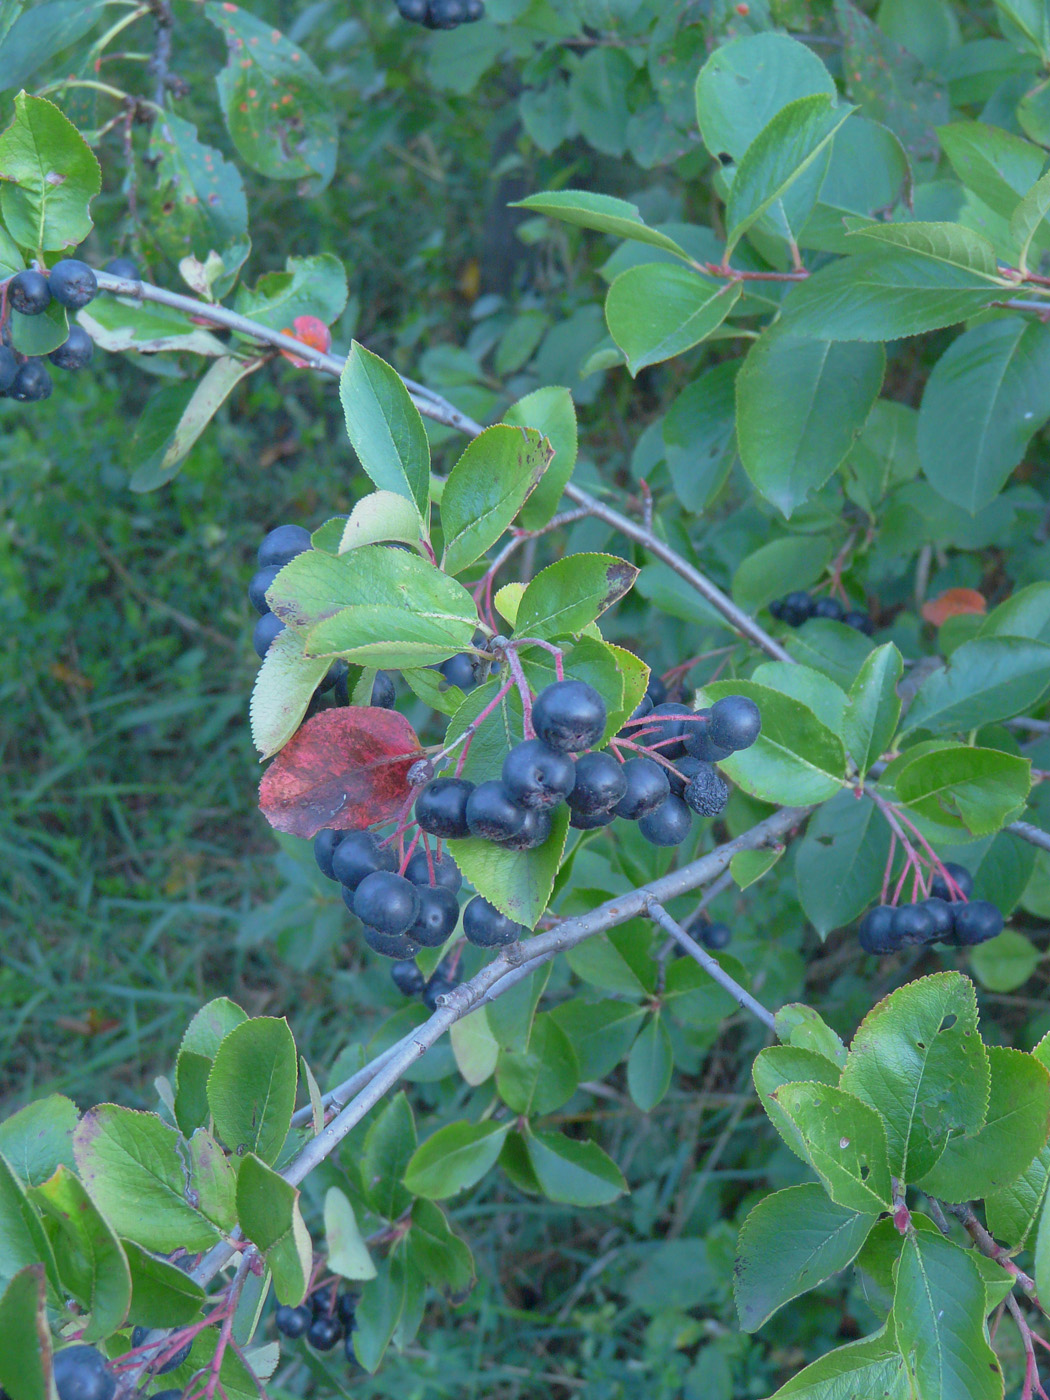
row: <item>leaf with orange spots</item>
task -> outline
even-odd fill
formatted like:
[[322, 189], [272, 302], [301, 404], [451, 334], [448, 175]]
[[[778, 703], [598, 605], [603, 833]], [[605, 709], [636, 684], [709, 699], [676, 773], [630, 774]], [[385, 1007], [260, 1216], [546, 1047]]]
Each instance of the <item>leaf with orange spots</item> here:
[[325, 826], [341, 830], [357, 830], [393, 819], [409, 795], [408, 770], [422, 755], [417, 736], [408, 721], [396, 711], [370, 707], [353, 707], [325, 710], [307, 721], [266, 770], [260, 785], [260, 810], [274, 829], [309, 839]]
[[[331, 346], [331, 333], [325, 323], [315, 316], [296, 316], [292, 328], [283, 327], [283, 333], [314, 349], [327, 353]], [[282, 349], [280, 353], [298, 368], [309, 368], [309, 362]]]
[[938, 627], [942, 626], [948, 618], [965, 614], [984, 614], [987, 609], [986, 600], [982, 594], [973, 589], [958, 587], [949, 589], [923, 604], [921, 614], [924, 620]]
[[318, 176], [310, 191], [315, 193], [329, 183], [335, 171], [337, 144], [337, 121], [327, 83], [306, 54], [279, 31], [231, 3], [207, 3], [204, 12], [223, 34], [228, 48], [227, 64], [218, 77], [219, 96], [229, 133], [243, 161], [269, 178], [290, 180]]
[[225, 295], [249, 252], [247, 204], [240, 173], [218, 150], [200, 142], [196, 126], [166, 111], [152, 128], [149, 151], [151, 160], [156, 163], [156, 181], [149, 198], [153, 225], [160, 247], [176, 262], [190, 256], [203, 263], [211, 252], [222, 256], [224, 270], [213, 289], [216, 295]]

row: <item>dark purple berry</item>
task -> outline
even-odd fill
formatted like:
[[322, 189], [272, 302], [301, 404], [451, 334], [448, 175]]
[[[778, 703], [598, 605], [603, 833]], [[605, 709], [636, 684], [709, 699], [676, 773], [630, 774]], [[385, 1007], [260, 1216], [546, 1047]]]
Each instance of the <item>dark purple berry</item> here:
[[814, 618], [841, 621], [845, 615], [845, 610], [840, 602], [834, 598], [829, 596], [816, 599], [813, 605], [812, 615]]
[[354, 891], [368, 875], [381, 871], [392, 872], [397, 869], [397, 857], [392, 845], [381, 845], [375, 836], [366, 831], [336, 832], [341, 838], [335, 845], [331, 857], [332, 876], [349, 890]]
[[432, 948], [442, 946], [455, 929], [459, 918], [459, 905], [455, 894], [449, 889], [438, 886], [412, 886], [418, 891], [419, 913], [407, 932], [408, 936], [422, 946]]
[[502, 782], [512, 801], [525, 808], [553, 808], [572, 792], [576, 779], [576, 766], [571, 756], [550, 747], [540, 739], [528, 739], [514, 746], [504, 760], [501, 772]]
[[379, 708], [390, 709], [394, 707], [396, 699], [396, 690], [392, 679], [386, 671], [377, 671], [373, 684], [370, 700], [370, 706]]
[[784, 620], [785, 614], [785, 599], [775, 599], [768, 604], [768, 610], [773, 618], [777, 620]]
[[711, 709], [708, 723], [705, 727], [712, 744], [721, 749], [737, 752], [748, 748], [753, 745], [761, 730], [761, 716], [757, 705], [749, 697], [729, 695], [715, 702]]
[[90, 336], [81, 326], [75, 324], [70, 327], [66, 341], [50, 353], [48, 358], [51, 363], [67, 371], [76, 371], [86, 366], [93, 357], [94, 344]]
[[460, 653], [440, 664], [439, 669], [448, 685], [457, 687], [465, 692], [473, 688], [477, 682], [473, 657], [466, 653]]
[[353, 911], [363, 923], [385, 934], [396, 935], [407, 933], [417, 919], [421, 909], [420, 891], [404, 877], [389, 871], [377, 871], [365, 877], [354, 892]]
[[626, 796], [628, 784], [624, 772], [624, 765], [619, 762], [607, 751], [583, 753], [576, 761], [576, 781], [568, 800], [570, 808], [577, 813], [588, 816], [609, 812]]
[[681, 716], [691, 714], [690, 708], [679, 702], [665, 702], [655, 706], [643, 725], [639, 726], [635, 742], [652, 749], [663, 758], [673, 761], [684, 752], [684, 735], [692, 722], [682, 720]]
[[899, 946], [894, 933], [894, 926], [896, 910], [890, 905], [879, 905], [868, 911], [861, 921], [858, 931], [860, 945], [864, 951], [873, 954], [883, 954], [895, 951]]
[[426, 849], [418, 848], [409, 860], [404, 872], [406, 878], [419, 887], [427, 887], [433, 885], [444, 888], [456, 894], [462, 886], [463, 880], [462, 874], [452, 857], [446, 852], [439, 854], [431, 852], [429, 859]]
[[939, 872], [934, 875], [930, 888], [931, 896], [950, 902], [962, 898], [968, 900], [973, 893], [974, 883], [971, 873], [959, 864], [951, 862], [945, 862], [943, 869], [957, 887], [957, 892], [950, 891], [948, 882]]
[[[714, 743], [711, 738], [708, 724], [692, 722], [688, 725], [684, 738], [684, 745], [687, 754], [706, 763], [719, 762], [729, 757], [733, 750]], [[711, 710], [702, 710], [695, 712], [710, 717]]]
[[790, 626], [797, 627], [814, 615], [815, 602], [808, 592], [797, 590], [788, 594], [783, 601], [784, 619]]
[[615, 818], [615, 814], [611, 812], [588, 814], [570, 810], [570, 826], [575, 829], [584, 831], [599, 829], [611, 825]]
[[494, 842], [507, 840], [519, 833], [524, 825], [526, 813], [524, 808], [515, 803], [503, 783], [495, 780], [489, 780], [476, 787], [466, 802], [466, 818], [471, 835]]
[[953, 908], [954, 943], [958, 946], [974, 946], [995, 938], [1002, 932], [1004, 925], [1004, 917], [1000, 910], [993, 904], [987, 901], [971, 901], [967, 903], [957, 903]]
[[413, 23], [423, 24], [428, 14], [429, 0], [396, 0], [398, 11], [402, 18]]
[[8, 391], [8, 397], [20, 402], [35, 402], [45, 400], [51, 396], [53, 386], [52, 379], [39, 358], [29, 358], [18, 368], [13, 383]]
[[136, 281], [140, 280], [138, 266], [130, 259], [118, 256], [105, 264], [103, 271], [114, 277]]
[[336, 879], [333, 868], [332, 861], [335, 852], [346, 833], [342, 831], [323, 829], [314, 837], [313, 850], [316, 863], [321, 872], [329, 879]]
[[250, 580], [248, 587], [248, 597], [251, 604], [258, 614], [263, 615], [272, 612], [265, 595], [267, 591], [280, 571], [281, 566], [272, 565], [257, 570]]
[[501, 947], [517, 941], [527, 931], [523, 925], [512, 920], [479, 895], [475, 896], [465, 907], [463, 914], [463, 934], [470, 943], [481, 948]]
[[931, 897], [921, 902], [919, 906], [927, 912], [933, 922], [933, 931], [927, 942], [948, 942], [952, 940], [954, 931], [954, 909], [962, 906], [955, 906], [938, 897]]
[[[160, 1365], [154, 1365], [150, 1367], [151, 1373], [158, 1376], [166, 1374], [178, 1368], [189, 1357], [193, 1343], [192, 1338]], [[133, 1349], [144, 1345], [149, 1334], [152, 1329], [145, 1326], [140, 1326], [133, 1329], [131, 1343]]]
[[78, 310], [89, 304], [97, 294], [98, 288], [94, 269], [78, 259], [63, 259], [56, 263], [49, 273], [48, 279], [51, 296], [63, 306], [71, 310]]
[[[418, 954], [420, 945], [406, 933], [393, 935], [366, 925], [361, 933], [367, 947], [379, 955], [400, 962], [412, 959]], [[349, 892], [343, 889], [343, 897], [348, 906], [352, 908]]]
[[552, 748], [564, 753], [575, 753], [592, 747], [603, 738], [607, 716], [605, 704], [598, 692], [585, 682], [573, 679], [550, 684], [537, 696], [532, 708], [532, 722], [537, 736]]
[[875, 630], [873, 620], [867, 612], [860, 610], [849, 610], [842, 619], [845, 625], [870, 637]]
[[264, 658], [277, 635], [284, 630], [285, 625], [273, 612], [268, 612], [259, 618], [254, 627], [252, 640], [254, 649], [260, 658]]
[[423, 991], [421, 999], [425, 1007], [432, 1012], [438, 1010], [438, 998], [452, 992], [458, 984], [457, 981], [440, 974], [436, 971], [428, 981]]
[[662, 679], [654, 673], [650, 673], [645, 694], [649, 699], [653, 707], [663, 704], [668, 699], [668, 690]]
[[891, 928], [892, 937], [897, 947], [921, 946], [931, 941], [937, 936], [934, 915], [920, 904], [907, 904], [896, 907]]
[[406, 996], [416, 996], [422, 993], [426, 980], [423, 974], [414, 959], [396, 961], [391, 968], [391, 977], [399, 991]]
[[624, 795], [613, 809], [613, 814], [634, 822], [659, 808], [669, 795], [670, 789], [666, 770], [652, 759], [642, 756], [628, 759], [622, 767], [627, 786]]
[[259, 567], [282, 566], [301, 553], [311, 548], [311, 533], [299, 525], [287, 524], [276, 527], [266, 535], [259, 547], [257, 559]]
[[320, 1315], [313, 1318], [306, 1332], [306, 1339], [309, 1345], [317, 1351], [326, 1352], [332, 1350], [342, 1337], [343, 1331], [342, 1325], [337, 1317], [329, 1315]]
[[15, 275], [8, 284], [8, 296], [11, 307], [22, 315], [34, 316], [42, 313], [51, 302], [51, 293], [46, 276], [36, 270], [28, 269]]
[[721, 950], [728, 946], [732, 938], [732, 932], [729, 926], [723, 922], [709, 922], [705, 921], [700, 928], [700, 939], [704, 946], [710, 950], [715, 951]]
[[[339, 1292], [336, 1304], [336, 1314], [345, 1327], [349, 1328], [353, 1325], [359, 1298], [357, 1293], [350, 1291]], [[420, 991], [423, 984], [421, 978]]]
[[0, 396], [4, 396], [13, 384], [18, 370], [18, 362], [13, 351], [5, 345], [0, 345]]
[[57, 1352], [53, 1359], [53, 1377], [59, 1400], [112, 1400], [116, 1389], [115, 1377], [108, 1367], [105, 1356], [95, 1347], [87, 1345], [74, 1345]]
[[641, 834], [652, 844], [660, 846], [676, 846], [682, 843], [690, 833], [692, 822], [692, 813], [682, 800], [671, 793], [661, 805], [641, 818], [638, 823]]
[[550, 835], [552, 824], [551, 811], [540, 808], [531, 808], [526, 811], [526, 819], [520, 830], [512, 836], [497, 843], [501, 848], [520, 851], [535, 849], [544, 844]]
[[462, 839], [470, 835], [466, 812], [468, 801], [475, 789], [474, 784], [462, 778], [439, 777], [432, 780], [422, 788], [416, 799], [414, 810], [416, 821], [422, 830], [443, 839]]

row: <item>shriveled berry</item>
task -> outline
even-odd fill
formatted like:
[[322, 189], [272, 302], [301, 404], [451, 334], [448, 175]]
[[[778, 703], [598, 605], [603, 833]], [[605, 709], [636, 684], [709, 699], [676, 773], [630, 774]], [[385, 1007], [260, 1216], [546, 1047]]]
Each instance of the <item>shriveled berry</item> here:
[[624, 766], [606, 751], [583, 753], [576, 761], [576, 779], [574, 788], [568, 799], [570, 808], [575, 812], [585, 815], [595, 815], [611, 811], [627, 794], [627, 779], [624, 774]]
[[552, 748], [542, 740], [533, 738], [519, 743], [506, 754], [500, 776], [505, 789], [516, 804], [526, 808], [551, 808], [566, 798], [573, 790], [576, 780], [576, 765], [570, 755]]
[[341, 839], [334, 845], [331, 857], [332, 876], [349, 890], [355, 890], [367, 876], [378, 871], [395, 872], [397, 865], [397, 857], [392, 845], [382, 846], [377, 838], [367, 831], [337, 832]]
[[506, 840], [520, 832], [525, 822], [525, 809], [514, 802], [503, 782], [490, 780], [476, 787], [466, 802], [466, 818], [471, 835], [494, 842]]
[[440, 947], [454, 931], [459, 918], [459, 905], [455, 895], [451, 890], [438, 886], [413, 886], [418, 890], [419, 912], [411, 927], [407, 930], [408, 936], [424, 947]]
[[266, 535], [259, 547], [257, 559], [260, 568], [272, 565], [282, 566], [301, 553], [311, 548], [311, 539], [310, 532], [300, 525], [286, 524], [275, 528]]
[[962, 898], [967, 900], [972, 896], [974, 885], [973, 877], [967, 869], [956, 863], [945, 862], [943, 868], [958, 889], [954, 892], [950, 891], [948, 881], [939, 872], [934, 875], [930, 888], [931, 896], [950, 902]]
[[60, 304], [70, 310], [79, 310], [89, 304], [97, 294], [98, 288], [95, 272], [90, 266], [78, 259], [62, 259], [51, 268], [48, 278], [51, 295]]
[[953, 911], [954, 941], [958, 946], [974, 946], [995, 938], [1003, 931], [1004, 919], [1002, 912], [990, 901], [972, 901], [956, 904]]
[[461, 839], [470, 835], [466, 811], [468, 801], [475, 789], [475, 785], [467, 779], [440, 777], [432, 780], [423, 787], [416, 798], [414, 810], [416, 821], [422, 830], [443, 839]]
[[605, 704], [598, 692], [585, 682], [574, 680], [566, 680], [550, 684], [537, 696], [532, 708], [532, 722], [537, 736], [552, 748], [560, 752], [575, 753], [593, 747], [603, 737], [607, 716]]
[[284, 630], [285, 624], [271, 612], [267, 612], [258, 619], [253, 630], [253, 646], [260, 659], [264, 658], [277, 635]]
[[641, 818], [638, 824], [640, 833], [652, 844], [660, 846], [678, 846], [688, 837], [692, 824], [692, 813], [682, 799], [670, 794], [661, 805]]
[[858, 931], [860, 945], [864, 951], [873, 954], [883, 954], [895, 951], [899, 946], [894, 933], [894, 918], [896, 911], [891, 905], [879, 905], [868, 911], [861, 921]]
[[753, 745], [761, 730], [761, 716], [757, 704], [747, 696], [729, 695], [715, 702], [710, 711], [707, 732], [712, 744], [735, 753]]
[[49, 353], [48, 359], [51, 363], [67, 371], [75, 371], [84, 367], [91, 361], [94, 351], [94, 344], [90, 336], [83, 327], [75, 324], [70, 326], [68, 335], [64, 343]]
[[249, 582], [248, 589], [248, 597], [251, 604], [258, 614], [263, 615], [272, 612], [265, 595], [267, 591], [280, 571], [281, 566], [271, 565], [257, 570]]
[[418, 917], [421, 905], [420, 898], [421, 892], [404, 877], [390, 871], [377, 871], [365, 877], [354, 892], [353, 911], [363, 923], [386, 934], [396, 935], [408, 932]]
[[481, 896], [475, 896], [465, 907], [463, 914], [463, 934], [469, 942], [478, 947], [487, 948], [504, 946], [514, 942], [527, 932], [524, 926], [512, 920]]
[[627, 760], [622, 767], [627, 786], [624, 795], [612, 810], [614, 815], [635, 821], [658, 808], [668, 797], [670, 790], [666, 769], [648, 757], [638, 756]]
[[438, 854], [431, 852], [429, 859], [426, 849], [418, 848], [409, 860], [404, 872], [406, 878], [419, 887], [434, 885], [447, 889], [454, 894], [458, 892], [463, 882], [462, 874], [452, 857], [446, 852]]
[[11, 307], [22, 315], [34, 316], [42, 313], [51, 302], [51, 293], [46, 275], [32, 269], [26, 269], [15, 275], [8, 284], [8, 296]]
[[721, 814], [727, 805], [730, 789], [714, 766], [697, 761], [699, 765], [698, 770], [690, 780], [684, 791], [683, 798], [686, 805], [701, 816], [712, 818]]
[[552, 818], [550, 810], [543, 808], [531, 808], [526, 811], [525, 822], [519, 831], [510, 837], [497, 843], [502, 849], [517, 850], [528, 850], [538, 848], [548, 839], [552, 826]]
[[426, 981], [424, 976], [414, 959], [406, 959], [395, 962], [391, 968], [391, 977], [399, 991], [406, 996], [417, 996], [423, 991]]

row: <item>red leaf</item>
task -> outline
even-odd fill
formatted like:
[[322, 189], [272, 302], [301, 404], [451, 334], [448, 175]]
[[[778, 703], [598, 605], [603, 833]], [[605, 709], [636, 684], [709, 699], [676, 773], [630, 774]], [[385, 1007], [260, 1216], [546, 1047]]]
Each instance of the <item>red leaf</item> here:
[[924, 603], [921, 610], [923, 619], [938, 627], [942, 626], [949, 617], [966, 614], [984, 614], [988, 606], [983, 595], [975, 590], [967, 588], [958, 587], [946, 590], [936, 598]]
[[[331, 334], [329, 328], [317, 317], [305, 315], [294, 318], [293, 329], [283, 328], [282, 333], [289, 336], [314, 349], [327, 352], [331, 345]], [[309, 367], [310, 362], [298, 357], [283, 348], [280, 353], [298, 368]]]
[[260, 782], [260, 809], [273, 828], [308, 839], [325, 827], [354, 831], [395, 818], [410, 792], [406, 772], [422, 755], [418, 739], [408, 720], [395, 711], [370, 707], [352, 707], [324, 710], [307, 721], [273, 761]]

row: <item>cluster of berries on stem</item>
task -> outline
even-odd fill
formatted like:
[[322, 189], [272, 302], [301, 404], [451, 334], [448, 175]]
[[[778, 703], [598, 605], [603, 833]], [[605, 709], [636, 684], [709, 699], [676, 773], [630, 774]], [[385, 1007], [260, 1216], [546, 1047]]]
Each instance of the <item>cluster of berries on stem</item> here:
[[352, 1335], [356, 1325], [355, 1318], [358, 1295], [350, 1291], [338, 1291], [336, 1282], [331, 1280], [314, 1289], [305, 1303], [295, 1307], [286, 1305], [278, 1306], [275, 1313], [275, 1326], [281, 1335], [292, 1340], [303, 1339], [313, 1350], [323, 1353], [331, 1352], [342, 1340], [345, 1357], [355, 1371], [358, 1367]]
[[927, 897], [911, 903], [880, 903], [865, 914], [858, 928], [859, 942], [864, 951], [873, 954], [888, 954], [904, 948], [939, 943], [954, 947], [976, 946], [998, 936], [1004, 928], [1003, 913], [992, 902], [972, 899], [974, 884], [972, 875], [962, 866], [950, 862], [942, 865], [931, 880]]
[[874, 622], [867, 611], [850, 607], [831, 596], [815, 597], [804, 590], [796, 590], [770, 603], [769, 610], [772, 616], [793, 628], [798, 628], [811, 619], [823, 619], [840, 622], [868, 636], [874, 633]]
[[[9, 323], [11, 310], [29, 318], [42, 315], [53, 302], [74, 313], [88, 305], [98, 293], [97, 280], [92, 268], [78, 259], [61, 259], [49, 271], [43, 267], [25, 269], [0, 282], [0, 398], [9, 398], [21, 402], [35, 402], [50, 398], [54, 384], [42, 356], [28, 356], [13, 348]], [[47, 355], [47, 362], [65, 371], [74, 371], [85, 367], [92, 360], [94, 345], [86, 330], [75, 322], [69, 326], [66, 340]]]
[[403, 19], [433, 30], [448, 30], [456, 28], [463, 24], [476, 22], [484, 17], [484, 0], [396, 0], [397, 11]]

